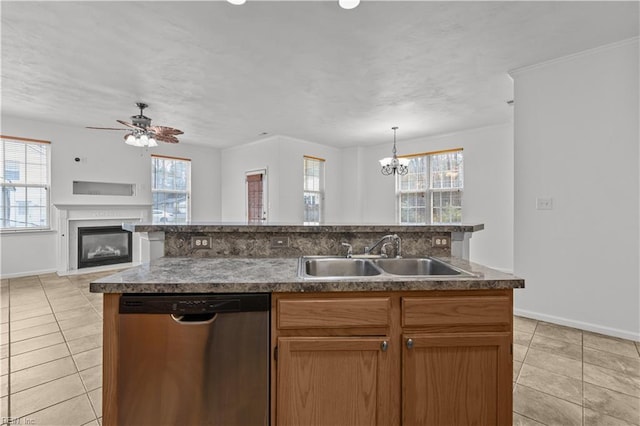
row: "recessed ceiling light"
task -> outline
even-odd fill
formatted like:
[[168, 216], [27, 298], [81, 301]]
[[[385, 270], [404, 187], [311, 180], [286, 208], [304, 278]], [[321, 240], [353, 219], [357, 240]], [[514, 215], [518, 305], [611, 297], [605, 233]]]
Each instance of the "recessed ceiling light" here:
[[360, 1], [361, 0], [338, 0], [339, 5], [344, 9], [353, 9], [359, 5]]
[[234, 5], [241, 5], [245, 3], [247, 1], [245, 0], [226, 0], [230, 3]]

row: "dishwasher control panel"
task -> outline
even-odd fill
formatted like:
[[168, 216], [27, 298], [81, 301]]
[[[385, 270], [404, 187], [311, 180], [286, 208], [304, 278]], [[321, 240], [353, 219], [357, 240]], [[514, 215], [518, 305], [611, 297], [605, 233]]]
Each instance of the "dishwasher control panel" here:
[[213, 295], [209, 294], [200, 295], [196, 294], [151, 295], [145, 294], [125, 294], [120, 297], [119, 314], [145, 313], [150, 314], [179, 314], [177, 315], [216, 313], [260, 311], [269, 311], [270, 303], [268, 294], [217, 294]]

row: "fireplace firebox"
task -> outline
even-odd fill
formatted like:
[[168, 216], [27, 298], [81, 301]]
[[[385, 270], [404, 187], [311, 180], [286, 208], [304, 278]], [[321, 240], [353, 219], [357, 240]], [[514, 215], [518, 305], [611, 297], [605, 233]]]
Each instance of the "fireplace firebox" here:
[[132, 262], [132, 233], [123, 229], [119, 226], [103, 226], [101, 227], [82, 227], [78, 228], [78, 269], [90, 267]]

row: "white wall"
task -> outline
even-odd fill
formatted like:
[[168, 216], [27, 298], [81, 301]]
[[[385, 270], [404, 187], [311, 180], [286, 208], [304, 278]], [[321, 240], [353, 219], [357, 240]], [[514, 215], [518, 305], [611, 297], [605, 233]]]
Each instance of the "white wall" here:
[[274, 136], [253, 143], [223, 150], [221, 156], [223, 184], [221, 192], [222, 200], [222, 220], [226, 222], [246, 222], [246, 205], [245, 172], [258, 169], [267, 169], [268, 202], [269, 204], [268, 219], [270, 223], [303, 223], [303, 155], [325, 158], [325, 223], [334, 223], [340, 220], [341, 205], [341, 166], [342, 162], [339, 149], [319, 144], [283, 136]]
[[[51, 141], [51, 204], [150, 204], [151, 164], [150, 157], [151, 153], [192, 158], [192, 220], [197, 221], [220, 220], [220, 155], [218, 150], [192, 145], [179, 144], [175, 145], [163, 144], [156, 148], [145, 150], [124, 144], [121, 132], [93, 130], [23, 119], [3, 115], [1, 133], [5, 135], [47, 140]], [[1, 260], [0, 269], [3, 276], [15, 276], [54, 271], [56, 267], [57, 232], [3, 233], [0, 237]], [[136, 183], [136, 195], [129, 197], [80, 195], [72, 194], [72, 184], [74, 180], [131, 183]], [[55, 227], [55, 215], [50, 223]], [[81, 161], [75, 162], [74, 157], [79, 157]]]
[[[515, 310], [522, 315], [640, 341], [639, 206], [639, 91], [638, 40], [636, 39], [512, 72], [515, 83], [515, 273], [526, 279], [526, 289], [516, 292]], [[553, 210], [536, 210], [536, 197], [553, 198]]]
[[[473, 234], [470, 243], [470, 260], [494, 268], [511, 271], [513, 267], [513, 130], [511, 124], [505, 124], [435, 137], [406, 141], [398, 137], [398, 153], [405, 154], [428, 152], [453, 148], [463, 148], [464, 164], [463, 222], [471, 224], [481, 223], [485, 224], [485, 229]], [[380, 172], [379, 159], [390, 155], [392, 139], [389, 144], [364, 149], [360, 165], [362, 201], [362, 216], [358, 219], [363, 223], [396, 223], [395, 203], [395, 186], [393, 177], [383, 176]]]

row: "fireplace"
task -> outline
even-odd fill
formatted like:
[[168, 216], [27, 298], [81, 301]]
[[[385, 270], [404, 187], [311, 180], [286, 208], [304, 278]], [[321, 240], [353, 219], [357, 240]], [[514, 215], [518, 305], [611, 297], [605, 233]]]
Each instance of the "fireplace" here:
[[98, 266], [132, 262], [132, 233], [122, 229], [121, 226], [103, 226], [99, 227], [78, 227], [78, 269]]

